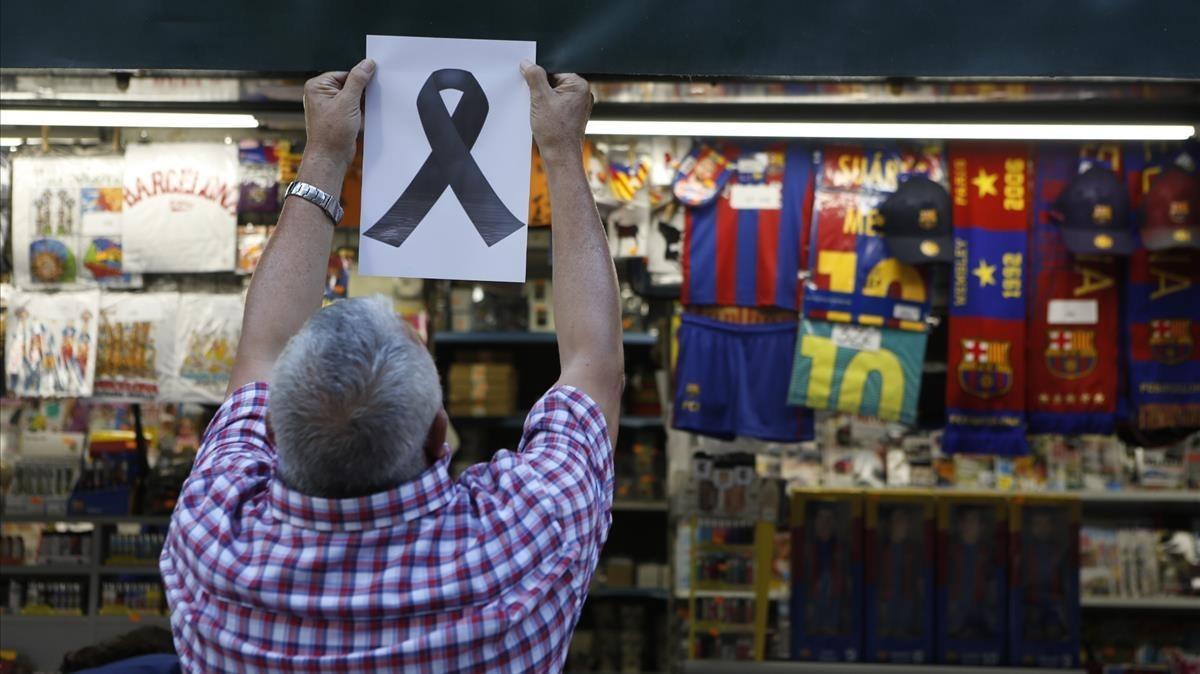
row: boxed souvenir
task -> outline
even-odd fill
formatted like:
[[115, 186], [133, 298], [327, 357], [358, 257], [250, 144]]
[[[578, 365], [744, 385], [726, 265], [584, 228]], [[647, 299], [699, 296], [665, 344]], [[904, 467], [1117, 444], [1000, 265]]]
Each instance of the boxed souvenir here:
[[1003, 497], [974, 494], [939, 495], [937, 502], [936, 632], [935, 645], [938, 663], [959, 665], [996, 666], [1006, 664], [1007, 519], [1007, 503]]
[[792, 585], [790, 615], [792, 632], [791, 655], [796, 660], [840, 661], [855, 662], [863, 660], [863, 622], [862, 618], [863, 570], [862, 518], [864, 498], [861, 490], [816, 490], [803, 489], [793, 492], [791, 502], [792, 549]]
[[1049, 668], [1071, 668], [1079, 666], [1080, 636], [1079, 593], [1080, 571], [1079, 559], [1080, 501], [1074, 497], [1038, 496], [1020, 495], [1010, 499], [1009, 524], [1010, 540], [1009, 646], [1010, 662], [1015, 665]]
[[934, 579], [935, 501], [932, 492], [915, 490], [868, 491], [865, 502], [864, 628], [865, 642], [865, 658], [873, 661], [919, 664], [932, 662], [934, 641]]

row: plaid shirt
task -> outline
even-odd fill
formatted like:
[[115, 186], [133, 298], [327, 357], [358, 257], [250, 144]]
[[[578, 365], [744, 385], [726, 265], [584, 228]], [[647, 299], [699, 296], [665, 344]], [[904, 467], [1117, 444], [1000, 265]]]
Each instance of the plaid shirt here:
[[194, 467], [180, 495], [160, 561], [176, 645], [186, 672], [212, 672], [557, 671], [563, 666], [569, 642], [611, 522], [613, 460], [605, 422], [599, 407], [581, 391], [562, 386], [551, 389], [530, 411], [517, 452], [500, 450], [489, 463], [471, 466], [456, 481], [449, 478], [447, 456], [413, 480], [385, 492], [348, 499], [315, 498], [292, 491], [274, 477], [276, 453], [266, 421], [268, 386], [257, 382], [238, 389], [220, 408], [207, 430]]

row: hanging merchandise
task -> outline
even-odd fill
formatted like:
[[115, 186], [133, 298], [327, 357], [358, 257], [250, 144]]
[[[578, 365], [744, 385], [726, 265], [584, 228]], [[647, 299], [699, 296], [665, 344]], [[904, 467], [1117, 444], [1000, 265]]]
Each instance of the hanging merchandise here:
[[265, 249], [271, 228], [267, 226], [247, 224], [243, 226], [239, 226], [237, 230], [237, 255], [235, 272], [240, 275], [249, 275], [253, 273]]
[[1140, 230], [1142, 242], [1146, 248], [1153, 251], [1175, 248], [1200, 248], [1200, 179], [1195, 174], [1194, 165], [1190, 171], [1178, 165], [1168, 168], [1153, 178], [1143, 201], [1143, 222]]
[[650, 158], [631, 148], [629, 152], [620, 154], [627, 155], [624, 162], [613, 159], [614, 151], [610, 150], [609, 178], [609, 184], [613, 194], [619, 201], [630, 201], [646, 185], [650, 171]]
[[144, 272], [194, 272], [233, 271], [235, 267], [237, 210], [239, 198], [238, 177], [238, 148], [230, 143], [191, 143], [132, 144], [126, 149], [125, 183], [125, 214], [123, 225], [126, 268]]
[[958, 145], [950, 148], [954, 205], [955, 238], [949, 330], [947, 392], [947, 427], [942, 441], [945, 453], [967, 452], [1012, 455], [1025, 454], [1025, 291], [1023, 287], [1029, 215], [1031, 211], [1029, 148], [1023, 144], [1005, 145]]
[[1061, 234], [1065, 245], [1072, 252], [1079, 254], [1106, 254], [1126, 256], [1134, 251], [1138, 244], [1134, 221], [1130, 216], [1128, 191], [1117, 176], [1119, 167], [1110, 166], [1103, 162], [1093, 164], [1087, 160], [1079, 172], [1062, 191], [1055, 207], [1061, 216]]
[[122, 187], [124, 163], [120, 157], [107, 156], [35, 157], [21, 156], [13, 162], [14, 181], [18, 187], [13, 193], [13, 243], [14, 281], [19, 287], [45, 289], [97, 284], [109, 287], [141, 287], [141, 275], [126, 273], [122, 252], [122, 226], [123, 218]]
[[649, 189], [639, 190], [631, 199], [619, 205], [607, 214], [606, 218], [609, 240], [610, 253], [615, 258], [646, 258], [647, 242], [651, 219], [651, 211]]
[[175, 293], [106, 293], [101, 296], [94, 393], [95, 397], [141, 400], [153, 400], [159, 396], [159, 382], [168, 376], [173, 357], [179, 295]]
[[908, 331], [805, 320], [801, 321], [788, 397], [788, 404], [873, 416], [886, 420], [915, 424], [920, 385], [927, 335]]
[[651, 275], [653, 285], [676, 285], [682, 282], [682, 271], [680, 262], [685, 215], [684, 209], [677, 201], [667, 198], [651, 214], [651, 224], [647, 239], [647, 270]]
[[70, 292], [46, 293], [13, 290], [8, 300], [8, 317], [6, 321], [5, 361], [6, 389], [8, 395], [20, 397], [86, 397], [92, 395], [96, 357], [96, 330], [101, 297], [98, 290]]
[[813, 420], [811, 410], [788, 406], [786, 401], [790, 370], [786, 365], [794, 355], [797, 329], [794, 319], [781, 322], [744, 325], [720, 321], [698, 315], [684, 314], [678, 333], [679, 348], [676, 369], [677, 388], [672, 419], [673, 428], [726, 440], [741, 436], [771, 441], [792, 442], [813, 439]]
[[[1129, 402], [1132, 420], [1142, 429], [1200, 426], [1200, 312], [1200, 252], [1190, 248], [1174, 248], [1160, 251], [1136, 250], [1129, 263], [1125, 305], [1129, 356]], [[1175, 168], [1195, 167], [1196, 148], [1161, 150], [1147, 147], [1144, 153], [1131, 153], [1127, 158], [1127, 176], [1136, 206], [1140, 204], [1154, 176]]]
[[1034, 195], [1033, 227], [1029, 255], [1031, 307], [1026, 339], [1028, 429], [1029, 433], [1106, 434], [1113, 433], [1117, 396], [1118, 371], [1116, 367], [1118, 349], [1119, 311], [1118, 269], [1115, 257], [1104, 255], [1070, 253], [1065, 246], [1060, 229], [1054, 222], [1056, 200], [1078, 170], [1079, 147], [1050, 145], [1037, 148]]
[[276, 213], [279, 209], [278, 189], [279, 179], [279, 168], [274, 146], [253, 140], [242, 140], [238, 146], [240, 184], [237, 211], [241, 213]]
[[952, 261], [953, 228], [950, 196], [942, 185], [923, 175], [913, 175], [902, 181], [897, 189], [880, 207], [881, 223], [877, 230], [884, 236], [888, 254], [906, 264], [918, 264]]
[[945, 183], [944, 162], [939, 148], [927, 148], [911, 151], [891, 147], [869, 148], [846, 146], [829, 146], [822, 151], [812, 212], [812, 231], [808, 263], [810, 277], [805, 286], [804, 313], [806, 317], [835, 322], [849, 322], [924, 332], [929, 309], [929, 282], [927, 269], [903, 263], [890, 254], [880, 231], [884, 219], [878, 209], [897, 189], [902, 179], [921, 175], [938, 184]]
[[682, 203], [688, 206], [705, 206], [716, 198], [735, 171], [735, 166], [715, 148], [705, 143], [696, 143], [682, 160], [675, 175], [673, 190], [676, 198]]
[[723, 155], [737, 166], [736, 178], [724, 187], [717, 198], [707, 205], [688, 209], [682, 250], [683, 282], [681, 297], [684, 304], [759, 307], [777, 307], [793, 311], [797, 309], [800, 290], [798, 279], [806, 219], [811, 202], [812, 152], [803, 145], [774, 145], [764, 149], [729, 146], [723, 148]]
[[159, 396], [163, 399], [182, 402], [219, 403], [223, 400], [236, 352], [241, 327], [243, 310], [241, 294], [183, 293], [180, 298], [175, 333], [174, 363]]

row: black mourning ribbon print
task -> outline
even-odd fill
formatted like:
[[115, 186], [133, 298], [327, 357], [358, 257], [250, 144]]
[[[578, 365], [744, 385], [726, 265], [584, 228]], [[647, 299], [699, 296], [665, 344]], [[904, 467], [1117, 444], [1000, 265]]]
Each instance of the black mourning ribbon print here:
[[[525, 226], [500, 200], [471, 155], [471, 149], [478, 138], [490, 108], [485, 93], [472, 73], [459, 69], [442, 69], [432, 73], [419, 92], [416, 102], [419, 118], [432, 151], [409, 185], [391, 207], [364, 235], [398, 248], [423, 220], [448, 186], [453, 191], [466, 214], [489, 248]], [[449, 113], [439, 92], [448, 89], [458, 90], [463, 94], [453, 114]]]

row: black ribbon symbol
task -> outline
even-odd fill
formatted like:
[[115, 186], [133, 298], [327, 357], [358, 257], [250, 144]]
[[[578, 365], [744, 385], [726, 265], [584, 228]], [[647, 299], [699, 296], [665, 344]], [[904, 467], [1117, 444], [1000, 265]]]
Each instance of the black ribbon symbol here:
[[[364, 235], [395, 247], [400, 246], [425, 217], [447, 187], [453, 190], [468, 217], [489, 248], [525, 226], [507, 208], [496, 194], [470, 153], [481, 131], [489, 110], [485, 93], [472, 73], [458, 69], [441, 69], [431, 74], [415, 99], [419, 117], [432, 151], [407, 188], [388, 210]], [[439, 92], [448, 89], [461, 91], [462, 96], [452, 115], [448, 113]]]

